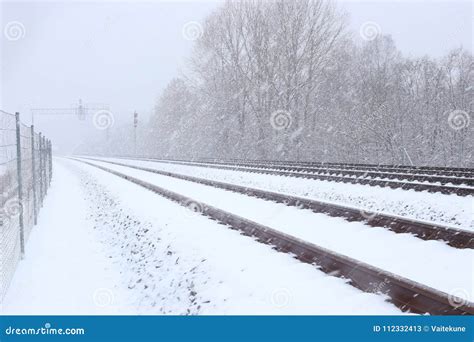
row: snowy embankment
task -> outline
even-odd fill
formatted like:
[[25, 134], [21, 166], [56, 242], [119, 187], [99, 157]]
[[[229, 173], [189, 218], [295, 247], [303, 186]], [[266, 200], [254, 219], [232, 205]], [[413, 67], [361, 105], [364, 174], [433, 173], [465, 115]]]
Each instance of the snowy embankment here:
[[383, 228], [372, 228], [360, 222], [348, 222], [343, 219], [315, 213], [309, 210], [304, 210], [204, 185], [99, 161], [93, 161], [94, 164], [100, 165], [146, 181], [184, 195], [196, 200], [236, 214], [323, 247], [448, 293], [455, 293], [469, 300], [474, 293], [473, 281], [471, 273], [474, 251], [469, 249], [455, 249], [439, 241], [425, 241], [417, 238], [410, 234], [398, 234]]
[[[134, 310], [123, 310], [126, 305], [114, 305], [114, 303], [124, 303], [124, 294], [117, 285], [119, 278], [119, 273], [107, 256], [103, 245], [96, 240], [91, 224], [87, 220], [88, 207], [84, 200], [81, 185], [77, 177], [61, 164], [55, 163], [52, 183], [39, 214], [38, 223], [32, 230], [26, 245], [25, 259], [20, 262], [3, 302], [0, 306], [2, 314], [22, 314], [41, 315], [64, 314], [97, 314], [128, 313], [133, 314]], [[115, 293], [112, 299], [111, 290]]]
[[412, 190], [392, 189], [363, 185], [287, 177], [247, 172], [207, 168], [203, 167], [163, 163], [151, 161], [131, 160], [116, 158], [100, 158], [106, 160], [133, 165], [151, 168], [219, 181], [304, 197], [312, 199], [341, 204], [360, 208], [364, 210], [391, 214], [450, 226], [461, 229], [474, 231], [474, 222], [473, 218], [474, 200], [472, 196], [465, 197], [454, 195], [447, 195], [438, 193], [418, 192]]
[[55, 171], [52, 186], [40, 215], [39, 225], [34, 229], [27, 245], [27, 255], [20, 265], [6, 298], [3, 309], [3, 314], [93, 314], [102, 313], [135, 314], [398, 314], [402, 313], [381, 295], [364, 293], [347, 284], [344, 280], [324, 274], [315, 267], [298, 261], [287, 254], [279, 253], [269, 247], [125, 180], [77, 161], [61, 160], [54, 162]]

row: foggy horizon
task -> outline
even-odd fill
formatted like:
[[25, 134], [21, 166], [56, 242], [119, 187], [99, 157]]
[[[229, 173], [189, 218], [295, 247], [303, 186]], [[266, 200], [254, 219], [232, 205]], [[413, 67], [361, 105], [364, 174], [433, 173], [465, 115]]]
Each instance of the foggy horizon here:
[[471, 341], [474, 310], [474, 96], [473, 5], [472, 1], [229, 0], [223, 1], [2, 1], [0, 121], [0, 340], [35, 339], [52, 335], [68, 335], [78, 341], [284, 342], [307, 341]]
[[[80, 98], [85, 104], [108, 104], [118, 126], [131, 123], [133, 112], [138, 111], [141, 123], [147, 122], [152, 114], [156, 103], [168, 83], [174, 78], [186, 74], [195, 41], [183, 36], [183, 27], [190, 22], [205, 23], [206, 17], [222, 5], [223, 1], [199, 1], [187, 2], [157, 1], [128, 3], [124, 1], [99, 3], [93, 1], [81, 2], [18, 2], [2, 1], [2, 22], [19, 21], [24, 27], [23, 38], [13, 41], [3, 38], [1, 45], [2, 68], [0, 108], [10, 112], [21, 112], [23, 122], [31, 123], [31, 108], [65, 108], [77, 106]], [[359, 31], [364, 22], [375, 22], [383, 35], [391, 35], [397, 47], [404, 56], [420, 57], [424, 56], [441, 57], [453, 49], [462, 46], [470, 52], [472, 39], [471, 20], [472, 4], [468, 1], [397, 1], [383, 2], [337, 1], [338, 7], [347, 13], [348, 30], [356, 41], [361, 41]], [[65, 145], [69, 136], [64, 136], [60, 131], [83, 127], [84, 123], [68, 118], [36, 115], [35, 124], [41, 130], [55, 138], [57, 145]], [[64, 152], [71, 151], [69, 147]]]

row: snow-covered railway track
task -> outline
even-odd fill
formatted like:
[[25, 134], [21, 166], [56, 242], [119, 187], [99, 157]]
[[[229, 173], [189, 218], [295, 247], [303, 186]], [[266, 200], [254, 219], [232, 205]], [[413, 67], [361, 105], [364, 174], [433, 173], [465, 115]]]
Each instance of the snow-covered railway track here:
[[[463, 299], [454, 297], [446, 293], [399, 276], [316, 245], [281, 232], [269, 227], [213, 206], [202, 203], [201, 214], [250, 236], [255, 237], [258, 241], [272, 246], [282, 252], [290, 253], [303, 262], [316, 265], [323, 271], [331, 275], [348, 279], [352, 285], [366, 292], [381, 292], [387, 295], [394, 304], [402, 310], [418, 313], [428, 313], [438, 315], [467, 315], [474, 314], [474, 304]], [[186, 205], [195, 199], [164, 188], [142, 179], [95, 163], [83, 160], [79, 161], [113, 174], [152, 191], [164, 197], [181, 204]]]
[[239, 165], [255, 166], [261, 168], [281, 170], [287, 171], [302, 172], [314, 174], [337, 176], [353, 176], [357, 178], [378, 179], [398, 180], [421, 183], [425, 182], [432, 183], [438, 183], [442, 185], [463, 185], [471, 187], [474, 186], [474, 177], [471, 175], [462, 176], [442, 175], [432, 175], [428, 174], [402, 170], [394, 170], [390, 171], [367, 168], [357, 168], [319, 167], [282, 164], [248, 164], [244, 163]]
[[397, 233], [410, 233], [424, 240], [443, 240], [451, 246], [458, 248], [474, 248], [474, 233], [472, 232], [445, 226], [427, 223], [416, 220], [390, 215], [365, 211], [355, 208], [284, 194], [243, 186], [196, 177], [145, 167], [105, 160], [91, 158], [91, 159], [149, 172], [219, 188], [284, 204], [302, 209], [309, 209], [316, 213], [321, 213], [336, 217], [342, 217], [349, 221], [358, 221], [363, 222], [372, 227], [383, 227], [388, 229]]
[[[397, 189], [434, 192], [446, 194], [454, 194], [462, 196], [474, 195], [474, 187], [462, 185], [447, 185], [407, 180], [403, 176], [404, 180], [374, 178], [364, 178], [362, 175], [369, 172], [362, 172], [361, 176], [351, 175], [337, 175], [323, 174], [306, 171], [296, 171], [262, 165], [257, 166], [251, 165], [220, 162], [193, 162], [170, 160], [143, 158], [135, 158], [142, 160], [158, 161], [160, 162], [187, 165], [193, 165], [202, 167], [213, 168], [264, 174], [310, 179], [321, 180], [336, 182], [374, 186], [385, 187]], [[391, 175], [395, 177], [396, 173]]]
[[[338, 163], [310, 162], [294, 162], [262, 161], [229, 160], [231, 162], [237, 164], [241, 163], [251, 165], [264, 165], [277, 166], [281, 165], [288, 166], [297, 166], [318, 169], [330, 169], [353, 170], [360, 170], [384, 172], [400, 173], [418, 175], [429, 175], [450, 177], [473, 178], [474, 176], [474, 169], [470, 168], [461, 168], [418, 166], [393, 165], [373, 164], [360, 164]], [[203, 160], [203, 161], [215, 163], [220, 161], [216, 160]]]

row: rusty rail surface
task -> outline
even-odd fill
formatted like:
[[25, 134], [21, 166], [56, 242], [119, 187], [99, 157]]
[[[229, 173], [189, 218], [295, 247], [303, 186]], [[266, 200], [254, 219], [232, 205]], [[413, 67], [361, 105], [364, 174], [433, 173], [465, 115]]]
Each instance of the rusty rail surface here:
[[474, 178], [474, 168], [445, 167], [423, 166], [393, 165], [379, 164], [336, 163], [326, 162], [290, 161], [258, 160], [230, 159], [217, 159], [203, 158], [186, 160], [182, 159], [165, 159], [135, 156], [123, 156], [116, 156], [131, 159], [143, 159], [167, 161], [183, 163], [202, 163], [219, 164], [223, 163], [235, 165], [236, 164], [251, 166], [256, 166], [260, 165], [269, 166], [284, 166], [295, 167], [293, 166], [305, 167], [309, 169], [328, 169], [351, 170], [360, 170], [387, 173], [385, 172], [399, 173], [403, 173], [415, 175], [421, 175], [425, 176], [429, 175], [449, 177]]
[[389, 170], [365, 168], [357, 168], [323, 167], [305, 166], [286, 164], [256, 164], [244, 163], [238, 165], [253, 166], [260, 168], [272, 169], [288, 171], [303, 172], [315, 174], [319, 174], [350, 176], [354, 176], [360, 178], [366, 178], [373, 179], [378, 178], [383, 179], [404, 181], [417, 182], [439, 183], [442, 185], [455, 185], [474, 186], [474, 176], [469, 174], [463, 176], [428, 174], [409, 171], [395, 170]]
[[[245, 235], [253, 237], [258, 241], [271, 246], [278, 251], [290, 254], [300, 261], [318, 266], [320, 270], [333, 276], [348, 279], [351, 285], [365, 292], [381, 292], [389, 297], [391, 302], [403, 311], [409, 311], [414, 313], [438, 315], [474, 315], [474, 304], [432, 288], [391, 273], [294, 237], [236, 215], [200, 202], [202, 206], [201, 214], [241, 232]], [[110, 173], [143, 187], [179, 204], [189, 207], [189, 203], [198, 202], [190, 198], [128, 175], [84, 160], [74, 159], [75, 160]]]
[[310, 199], [243, 186], [201, 178], [179, 174], [171, 172], [111, 161], [93, 158], [87, 158], [89, 159], [131, 168], [184, 180], [215, 187], [255, 197], [304, 209], [309, 209], [316, 213], [322, 213], [334, 217], [341, 217], [350, 222], [355, 221], [363, 222], [369, 226], [374, 227], [384, 227], [396, 233], [410, 233], [424, 240], [442, 240], [452, 247], [461, 248], [474, 248], [474, 233], [469, 231], [433, 224], [392, 215], [378, 213], [351, 207], [318, 201]]
[[[392, 165], [378, 164], [343, 163], [317, 162], [291, 161], [275, 161], [263, 160], [261, 161], [255, 160], [230, 159], [225, 161], [236, 164], [236, 163], [269, 165], [279, 165], [302, 166], [313, 168], [330, 168], [375, 170], [385, 172], [401, 172], [415, 174], [428, 174], [444, 176], [463, 177], [474, 177], [474, 169], [470, 168], [445, 167], [423, 166]], [[221, 161], [214, 159], [202, 160], [195, 160], [200, 161], [217, 163]]]
[[258, 166], [236, 164], [221, 162], [197, 162], [173, 160], [146, 158], [135, 158], [115, 157], [120, 158], [152, 161], [173, 164], [179, 164], [211, 168], [223, 169], [235, 171], [242, 171], [252, 173], [257, 173], [281, 176], [320, 180], [347, 183], [373, 186], [388, 187], [394, 189], [398, 189], [420, 191], [426, 191], [434, 193], [453, 194], [464, 196], [474, 195], [474, 187], [443, 185], [428, 183], [414, 183], [401, 181], [378, 179], [356, 178], [349, 176], [343, 176], [320, 174], [308, 172], [278, 169], [266, 166]]

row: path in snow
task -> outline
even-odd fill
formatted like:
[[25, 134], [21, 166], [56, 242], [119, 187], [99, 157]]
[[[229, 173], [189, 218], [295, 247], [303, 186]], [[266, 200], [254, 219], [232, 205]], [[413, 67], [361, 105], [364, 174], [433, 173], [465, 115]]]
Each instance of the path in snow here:
[[102, 245], [97, 241], [91, 224], [87, 220], [87, 208], [79, 179], [67, 167], [55, 162], [52, 183], [38, 217], [38, 225], [33, 228], [26, 246], [25, 259], [20, 262], [0, 310], [2, 314], [60, 315], [67, 314], [107, 314], [122, 313], [133, 314], [136, 312], [127, 306], [125, 288], [120, 286], [120, 274], [107, 256]]

